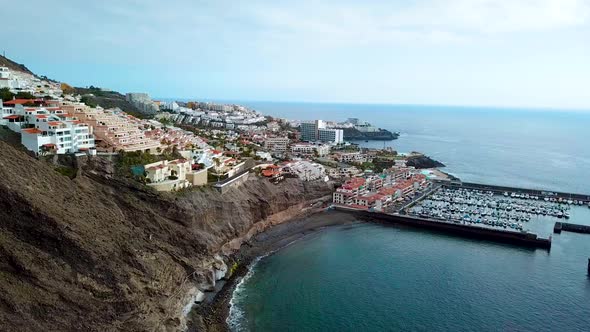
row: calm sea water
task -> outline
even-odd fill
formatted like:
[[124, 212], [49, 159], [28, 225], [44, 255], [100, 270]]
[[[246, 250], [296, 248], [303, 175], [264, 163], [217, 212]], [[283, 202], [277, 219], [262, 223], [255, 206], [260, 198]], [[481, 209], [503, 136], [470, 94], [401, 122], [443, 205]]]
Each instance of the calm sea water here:
[[232, 317], [234, 330], [248, 331], [588, 331], [590, 324], [590, 281], [586, 275], [585, 264], [590, 248], [587, 235], [563, 233], [550, 252], [470, 240], [410, 229], [401, 229], [370, 224], [364, 224], [359, 226], [334, 228], [297, 242], [258, 262], [251, 275], [238, 289], [233, 300]]
[[[270, 331], [590, 331], [590, 279], [585, 270], [590, 253], [590, 235], [567, 233], [554, 236], [551, 252], [452, 237], [426, 231], [366, 224], [356, 226], [331, 228], [297, 242], [259, 261], [237, 289], [234, 295], [230, 318], [233, 330]], [[475, 108], [367, 105], [244, 103], [267, 114], [296, 119], [344, 120], [348, 117], [360, 117], [380, 127], [403, 133], [400, 139], [389, 143], [401, 152], [421, 151], [445, 163], [448, 171], [465, 180], [487, 183], [585, 193], [590, 193], [590, 114]], [[579, 207], [572, 211], [571, 222], [590, 223], [590, 209]], [[368, 142], [367, 146], [382, 147], [384, 142]], [[539, 227], [549, 235], [551, 224]]]
[[[541, 111], [535, 110], [397, 105], [314, 104], [299, 103], [243, 102], [248, 106], [274, 116], [304, 120], [319, 119], [343, 121], [350, 117], [361, 118], [385, 129], [402, 132], [398, 140], [386, 142], [385, 146], [392, 146], [400, 152], [420, 151], [445, 163], [447, 171], [467, 181], [581, 193], [590, 192], [590, 112]], [[372, 141], [361, 145], [372, 147], [383, 147], [385, 142]]]

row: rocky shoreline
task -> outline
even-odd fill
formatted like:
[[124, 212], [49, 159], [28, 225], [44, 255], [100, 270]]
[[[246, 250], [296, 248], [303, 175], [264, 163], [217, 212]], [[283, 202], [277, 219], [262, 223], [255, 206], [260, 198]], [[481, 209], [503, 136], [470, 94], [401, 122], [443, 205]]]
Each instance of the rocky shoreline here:
[[337, 211], [316, 210], [312, 214], [294, 219], [274, 226], [252, 237], [249, 241], [245, 242], [235, 254], [231, 255], [231, 259], [236, 263], [236, 268], [220, 289], [216, 290], [213, 294], [209, 294], [208, 299], [199, 304], [195, 305], [188, 318], [188, 331], [192, 332], [201, 331], [228, 331], [229, 327], [226, 322], [229, 315], [230, 301], [236, 286], [248, 272], [251, 264], [256, 258], [266, 255], [282, 248], [313, 233], [324, 230], [328, 227], [358, 223], [358, 218], [350, 214]]

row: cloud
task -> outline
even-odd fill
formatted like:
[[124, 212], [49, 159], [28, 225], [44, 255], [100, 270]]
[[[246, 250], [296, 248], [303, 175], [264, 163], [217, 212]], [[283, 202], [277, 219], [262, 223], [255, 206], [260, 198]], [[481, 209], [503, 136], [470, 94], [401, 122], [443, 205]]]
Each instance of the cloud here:
[[[91, 51], [97, 47], [119, 49], [117, 56], [122, 56], [125, 50], [144, 50], [144, 56], [136, 61], [148, 61], [156, 52], [188, 62], [192, 56], [172, 49], [172, 45], [194, 49], [203, 48], [212, 52], [226, 52], [236, 49], [265, 52], [296, 51], [297, 47], [312, 50], [346, 47], [382, 47], [390, 45], [429, 45], [462, 43], [477, 39], [484, 35], [500, 35], [505, 33], [542, 32], [587, 26], [590, 16], [590, 0], [479, 0], [371, 1], [331, 0], [271, 1], [255, 0], [240, 2], [223, 0], [217, 1], [198, 1], [180, 0], [163, 2], [155, 0], [108, 0], [97, 2], [63, 0], [49, 1], [24, 0], [10, 4], [14, 7], [13, 12], [52, 12], [56, 14], [39, 16], [37, 24], [48, 31], [54, 31], [65, 47], [78, 48], [78, 52]], [[53, 42], [28, 24], [24, 26], [19, 15], [7, 17], [6, 25], [12, 34], [31, 34], [25, 38], [29, 47], [49, 45]], [[117, 57], [104, 60], [116, 61]]]
[[590, 16], [590, 1], [584, 0], [439, 0], [423, 3], [419, 6], [413, 7], [392, 16], [392, 19], [402, 25], [410, 25], [433, 26], [449, 30], [467, 30], [477, 33], [495, 33], [541, 31], [577, 27], [587, 24]]
[[431, 0], [410, 3], [377, 1], [368, 2], [300, 1], [286, 5], [282, 2], [251, 1], [244, 11], [246, 19], [264, 27], [266, 38], [277, 41], [283, 41], [288, 45], [305, 45], [314, 48], [324, 48], [344, 46], [378, 46], [407, 43], [420, 44], [459, 43], [489, 35], [500, 35], [506, 33], [541, 33], [563, 29], [587, 27], [590, 16], [590, 1], [586, 0]]

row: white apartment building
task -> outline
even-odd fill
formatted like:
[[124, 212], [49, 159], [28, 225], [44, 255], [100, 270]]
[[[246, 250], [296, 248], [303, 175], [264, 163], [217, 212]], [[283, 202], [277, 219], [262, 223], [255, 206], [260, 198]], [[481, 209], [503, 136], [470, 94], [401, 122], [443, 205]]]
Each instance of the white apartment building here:
[[345, 163], [352, 162], [360, 162], [360, 163], [368, 161], [369, 159], [367, 155], [363, 153], [356, 151], [358, 152], [344, 152], [336, 153], [334, 156], [337, 161]]
[[322, 128], [318, 129], [318, 141], [335, 144], [340, 144], [344, 142], [343, 135], [343, 130], [341, 129], [335, 129]]
[[298, 176], [300, 180], [307, 181], [319, 180], [321, 179], [326, 180], [326, 174], [325, 167], [319, 164], [307, 161], [296, 161], [294, 162], [290, 162], [282, 165], [283, 172], [292, 174]]
[[289, 142], [289, 138], [285, 137], [269, 137], [264, 140], [264, 148], [272, 152], [279, 153], [283, 153], [287, 151], [288, 146]]
[[291, 152], [296, 155], [300, 155], [309, 156], [314, 155], [314, 152], [316, 152], [318, 156], [322, 157], [330, 153], [330, 148], [328, 145], [318, 144], [301, 143], [291, 144]]
[[89, 127], [74, 118], [68, 117], [63, 110], [54, 108], [28, 108], [16, 107], [15, 109], [19, 114], [24, 109], [24, 128], [20, 129], [21, 135], [21, 142], [28, 150], [32, 151], [36, 154], [43, 153], [50, 153], [61, 154], [90, 151], [94, 151], [94, 137], [91, 135]]
[[318, 133], [319, 129], [323, 129], [326, 127], [324, 121], [320, 120], [313, 121], [308, 121], [300, 123], [301, 141], [313, 142], [318, 141]]

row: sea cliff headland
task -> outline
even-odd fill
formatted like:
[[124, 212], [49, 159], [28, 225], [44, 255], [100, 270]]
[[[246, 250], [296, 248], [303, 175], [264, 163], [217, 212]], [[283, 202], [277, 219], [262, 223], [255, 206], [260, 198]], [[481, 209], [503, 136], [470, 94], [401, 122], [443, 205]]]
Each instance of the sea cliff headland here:
[[2, 302], [11, 310], [0, 310], [3, 327], [12, 330], [75, 330], [100, 331], [120, 329], [127, 330], [181, 330], [185, 324], [185, 308], [192, 303], [197, 292], [213, 289], [216, 281], [224, 277], [228, 270], [225, 252], [273, 224], [281, 223], [296, 216], [310, 204], [331, 194], [332, 188], [328, 182], [304, 182], [289, 178], [277, 186], [266, 181], [251, 180], [236, 190], [222, 195], [211, 189], [179, 195], [158, 194], [132, 182], [116, 177], [113, 164], [100, 158], [90, 158], [77, 164], [74, 179], [62, 175], [50, 164], [34, 158], [0, 141], [0, 188], [3, 194], [0, 200], [0, 215], [2, 234], [0, 241], [5, 282], [0, 285]]

